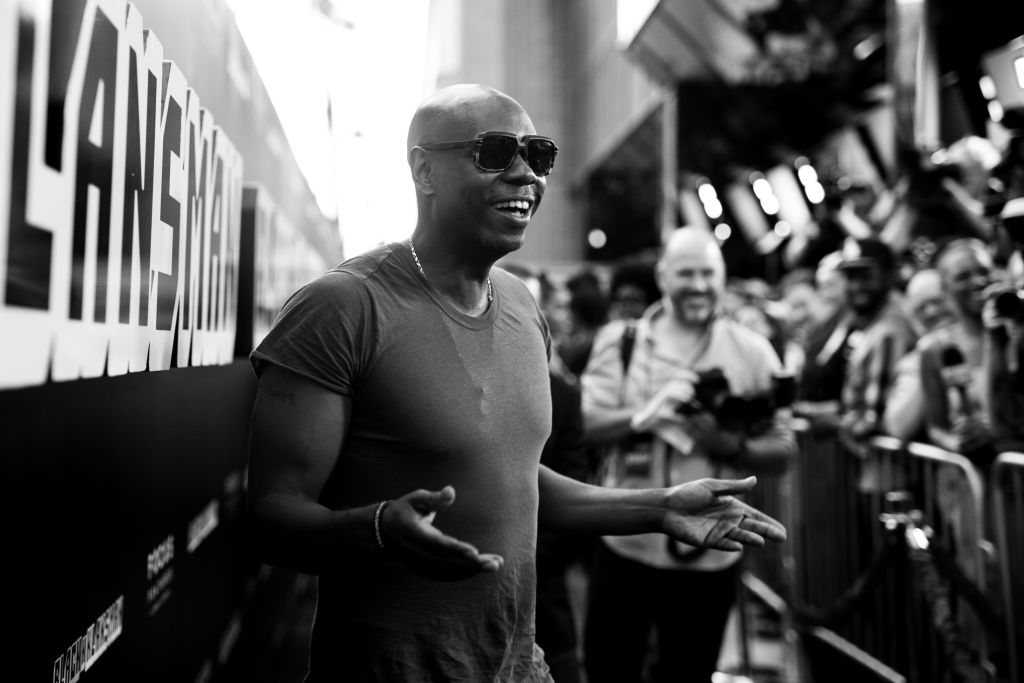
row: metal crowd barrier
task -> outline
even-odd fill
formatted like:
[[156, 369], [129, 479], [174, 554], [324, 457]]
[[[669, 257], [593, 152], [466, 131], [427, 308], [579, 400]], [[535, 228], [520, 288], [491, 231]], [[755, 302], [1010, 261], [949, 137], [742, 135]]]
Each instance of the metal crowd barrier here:
[[[750, 501], [782, 521], [789, 530], [789, 542], [748, 554], [746, 565], [754, 580], [784, 599], [803, 632], [825, 633], [835, 649], [860, 653], [860, 662], [877, 680], [942, 681], [944, 666], [942, 643], [929, 619], [929, 610], [905, 554], [888, 552], [893, 540], [879, 519], [887, 509], [887, 494], [895, 490], [910, 492], [913, 506], [934, 532], [932, 543], [968, 580], [986, 590], [984, 487], [976, 468], [964, 456], [924, 444], [907, 444], [888, 437], [878, 437], [857, 453], [841, 444], [835, 430], [816, 428], [800, 419], [795, 424], [801, 452], [785, 475], [761, 476]], [[954, 585], [950, 592], [950, 614], [966, 643], [977, 653], [981, 665], [990, 670], [986, 629]], [[998, 471], [1013, 481], [1001, 519], [1014, 538], [1021, 538], [1024, 516], [1022, 490], [1024, 483], [1024, 456], [1001, 458]], [[1004, 556], [1003, 576], [1014, 577], [1016, 600], [1024, 599], [1024, 548], [1015, 557]], [[1016, 638], [1020, 639], [1021, 622], [1016, 622]]]
[[[791, 469], [781, 473], [759, 473], [757, 486], [746, 496], [749, 503], [782, 523], [789, 532], [792, 539], [793, 531], [800, 524], [797, 515], [797, 501], [793, 489], [794, 476]], [[756, 573], [759, 580], [779, 594], [785, 587], [793, 584], [795, 564], [792, 541], [784, 543], [770, 543], [744, 554], [744, 569]]]
[[1002, 602], [1006, 607], [1007, 649], [1011, 681], [1024, 681], [1024, 453], [1003, 453], [995, 460], [991, 475], [991, 485], [993, 494], [993, 513], [997, 536], [1001, 578]]
[[788, 636], [793, 633], [793, 625], [784, 601], [781, 597], [786, 586], [793, 585], [796, 564], [792, 548], [793, 533], [799, 526], [797, 499], [794, 494], [792, 468], [780, 473], [758, 473], [758, 485], [747, 495], [749, 503], [781, 522], [789, 532], [791, 541], [784, 543], [770, 543], [744, 554], [739, 586], [737, 593], [737, 606], [739, 618], [740, 662], [743, 674], [752, 679], [752, 666], [751, 629], [756, 627], [747, 597], [748, 592], [755, 595], [779, 617], [783, 648], [781, 661], [772, 661], [773, 667], [781, 667], [776, 673], [782, 682], [800, 680], [798, 657], [793, 639]]
[[[986, 541], [985, 520], [985, 488], [977, 468], [963, 455], [947, 451], [931, 445], [916, 443], [905, 444], [888, 437], [877, 437], [872, 445], [881, 458], [894, 468], [893, 476], [904, 476], [904, 486], [914, 493], [915, 504], [935, 533], [931, 543], [947, 555], [966, 578], [983, 591], [987, 591], [986, 559], [982, 544]], [[918, 680], [937, 680], [943, 669], [942, 647], [937, 633], [926, 621], [913, 624], [914, 629], [922, 629], [912, 636], [921, 642], [916, 658], [908, 661], [912, 673], [920, 672], [929, 676]], [[988, 634], [979, 616], [962, 595], [951, 605], [955, 611], [954, 618], [967, 644], [975, 649], [982, 664], [991, 670], [992, 666], [988, 661]], [[919, 590], [911, 591], [909, 603], [919, 612], [926, 612], [927, 606]], [[959, 595], [954, 587], [952, 596]]]

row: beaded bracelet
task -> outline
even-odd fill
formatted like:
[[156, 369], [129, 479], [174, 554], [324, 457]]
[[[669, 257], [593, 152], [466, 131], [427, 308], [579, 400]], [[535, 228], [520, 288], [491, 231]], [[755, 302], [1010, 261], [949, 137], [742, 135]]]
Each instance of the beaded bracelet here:
[[386, 507], [390, 504], [391, 500], [383, 500], [377, 507], [374, 516], [373, 525], [374, 523], [374, 531], [377, 544], [379, 548], [384, 549], [384, 545], [381, 532], [381, 524], [382, 515]]

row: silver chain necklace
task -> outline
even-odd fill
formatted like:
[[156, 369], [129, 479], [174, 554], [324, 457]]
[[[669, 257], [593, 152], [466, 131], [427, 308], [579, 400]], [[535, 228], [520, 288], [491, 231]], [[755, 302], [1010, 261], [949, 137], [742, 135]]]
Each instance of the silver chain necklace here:
[[[409, 246], [420, 276], [425, 280], [429, 280], [423, 268], [419, 259], [412, 240], [411, 237], [408, 241]], [[486, 281], [487, 293], [487, 300], [489, 304], [493, 302], [493, 289], [490, 277], [488, 277]]]

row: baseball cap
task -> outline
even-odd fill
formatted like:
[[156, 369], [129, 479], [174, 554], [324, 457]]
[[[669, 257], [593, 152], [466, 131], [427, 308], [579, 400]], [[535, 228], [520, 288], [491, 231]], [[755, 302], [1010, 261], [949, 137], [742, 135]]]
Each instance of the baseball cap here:
[[890, 247], [880, 239], [869, 237], [860, 239], [852, 238], [846, 239], [841, 250], [841, 260], [837, 268], [843, 269], [862, 268], [876, 266], [886, 270], [891, 270], [895, 263], [895, 257]]

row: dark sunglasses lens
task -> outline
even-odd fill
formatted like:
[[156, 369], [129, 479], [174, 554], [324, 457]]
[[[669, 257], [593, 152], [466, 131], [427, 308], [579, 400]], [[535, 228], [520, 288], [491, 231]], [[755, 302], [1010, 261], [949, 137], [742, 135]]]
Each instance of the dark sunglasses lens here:
[[528, 143], [527, 152], [527, 156], [529, 164], [532, 170], [538, 175], [544, 176], [550, 173], [554, 163], [556, 148], [553, 142], [546, 140], [532, 140]]
[[482, 138], [478, 150], [477, 164], [483, 169], [489, 171], [503, 171], [509, 166], [518, 151], [519, 143], [515, 137], [502, 135], [487, 135]]

